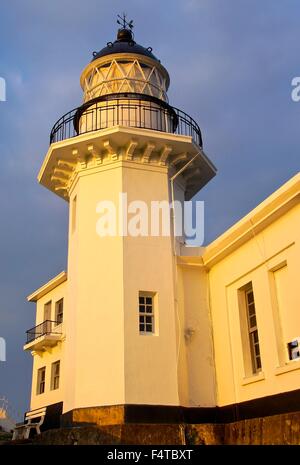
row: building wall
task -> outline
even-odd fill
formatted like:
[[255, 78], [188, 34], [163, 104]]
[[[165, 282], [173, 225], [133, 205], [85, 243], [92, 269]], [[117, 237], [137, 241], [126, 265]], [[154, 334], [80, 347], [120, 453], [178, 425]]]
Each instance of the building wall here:
[[178, 323], [180, 339], [180, 345], [178, 365], [178, 375], [180, 390], [180, 395], [181, 405], [189, 407], [212, 407], [216, 406], [215, 370], [214, 363], [212, 332], [209, 307], [208, 282], [208, 277], [205, 268], [200, 265], [182, 265], [178, 266], [177, 278], [178, 300]]
[[[223, 406], [299, 389], [300, 361], [288, 361], [287, 343], [299, 335], [300, 322], [298, 282], [300, 211], [299, 200], [287, 209], [276, 210], [276, 192], [255, 213], [258, 224], [263, 209], [272, 212], [263, 227], [253, 227], [250, 235], [240, 240], [241, 233], [252, 220], [244, 219], [202, 251], [198, 247], [190, 255], [179, 239], [174, 245], [170, 236], [123, 237], [119, 235], [100, 237], [97, 233], [97, 222], [100, 216], [97, 206], [100, 201], [109, 200], [119, 207], [120, 193], [126, 192], [129, 200], [143, 200], [149, 207], [152, 200], [171, 201], [168, 168], [162, 164], [152, 165], [139, 156], [128, 161], [118, 158], [123, 149], [116, 153], [111, 153], [117, 145], [114, 134], [109, 141], [110, 149], [102, 161], [100, 156], [88, 164], [82, 155], [80, 163], [86, 167], [74, 172], [70, 194], [68, 281], [39, 300], [37, 308], [37, 324], [43, 321], [44, 304], [64, 290], [66, 298], [64, 327], [67, 339], [50, 351], [34, 356], [32, 402], [32, 408], [64, 401], [63, 412], [88, 407], [136, 404], [200, 407]], [[249, 361], [246, 319], [241, 297], [245, 288], [251, 282], [253, 287], [262, 363], [262, 371], [253, 375]], [[155, 334], [139, 335], [138, 291], [155, 293]], [[62, 361], [60, 391], [36, 395], [36, 374], [39, 367], [46, 366], [49, 381], [50, 365], [60, 356]], [[293, 179], [287, 187], [281, 188], [281, 197], [287, 198], [293, 187], [299, 198], [299, 187]], [[175, 185], [175, 197], [183, 200], [184, 186]], [[225, 237], [226, 248], [214, 257], [214, 250]], [[186, 257], [174, 257], [174, 248], [186, 250]], [[105, 151], [95, 145], [97, 154]], [[123, 215], [118, 210], [118, 218], [123, 220]]]
[[[57, 345], [42, 352], [32, 352], [33, 356], [32, 386], [30, 408], [34, 409], [63, 401], [66, 377], [65, 372], [65, 337], [66, 319], [68, 318], [67, 305], [67, 282], [64, 282], [38, 300], [36, 306], [36, 326], [44, 321], [44, 305], [51, 300], [52, 304], [51, 320], [55, 320], [55, 303], [62, 298], [64, 299], [64, 310], [63, 323], [54, 328], [59, 331], [63, 334], [63, 339]], [[59, 388], [55, 390], [51, 390], [51, 370], [52, 364], [60, 359], [60, 379]], [[46, 366], [46, 379], [45, 392], [42, 394], [37, 394], [37, 377], [38, 369]]]
[[[217, 386], [217, 402], [221, 406], [287, 391], [298, 389], [300, 380], [300, 361], [288, 361], [287, 342], [300, 335], [300, 315], [299, 311], [300, 297], [298, 290], [300, 251], [299, 229], [300, 225], [300, 206], [298, 202], [294, 207], [278, 217], [259, 233], [254, 233], [251, 239], [222, 258], [210, 267], [209, 273], [210, 295], [214, 343]], [[254, 294], [262, 364], [262, 371], [258, 374], [250, 374], [245, 357], [246, 348], [242, 335], [242, 309], [239, 303], [239, 290], [252, 281]], [[287, 264], [286, 275], [281, 280], [281, 304], [278, 308], [278, 294], [274, 281], [274, 271]]]
[[[103, 405], [123, 404], [125, 399], [124, 394], [124, 328], [123, 305], [123, 242], [121, 236], [100, 238], [96, 231], [96, 225], [100, 215], [96, 210], [98, 202], [102, 200], [111, 200], [117, 205], [119, 193], [122, 189], [122, 171], [119, 163], [112, 163], [102, 167], [85, 171], [79, 174], [70, 196], [70, 216], [68, 270], [68, 286], [70, 314], [66, 329], [67, 341], [66, 363], [67, 367], [66, 376], [68, 380], [65, 393], [64, 412], [76, 408]], [[76, 225], [73, 231], [73, 200], [76, 195]]]
[[[124, 252], [123, 268], [124, 272], [124, 285], [125, 365], [125, 403], [133, 404], [178, 405], [177, 368], [177, 348], [175, 323], [174, 276], [174, 261], [171, 236], [160, 236], [154, 237], [149, 236], [141, 237], [125, 237], [123, 242]], [[128, 202], [139, 199], [145, 201], [150, 212], [151, 201], [165, 201], [170, 202], [167, 169], [163, 167], [152, 168], [146, 165], [124, 166], [123, 173], [123, 191], [128, 193]], [[139, 291], [155, 292], [154, 302], [155, 306], [155, 334], [139, 334], [138, 303]]]
[[[158, 200], [169, 200], [167, 176], [167, 169], [163, 167], [154, 168], [146, 165], [114, 161], [102, 166], [81, 172], [74, 184], [70, 198], [70, 215], [68, 281], [70, 317], [66, 329], [68, 340], [66, 358], [66, 376], [69, 381], [65, 393], [64, 412], [76, 408], [123, 404], [125, 403], [178, 405], [173, 278], [173, 261], [170, 237], [132, 237], [112, 236], [100, 237], [95, 230], [100, 213], [95, 210], [99, 201], [110, 200], [118, 207], [120, 193], [127, 192], [129, 200], [143, 200], [149, 206], [154, 197]], [[156, 312], [156, 335], [139, 335], [138, 302], [139, 291], [155, 292]], [[76, 195], [76, 228], [73, 227], [73, 200]]]

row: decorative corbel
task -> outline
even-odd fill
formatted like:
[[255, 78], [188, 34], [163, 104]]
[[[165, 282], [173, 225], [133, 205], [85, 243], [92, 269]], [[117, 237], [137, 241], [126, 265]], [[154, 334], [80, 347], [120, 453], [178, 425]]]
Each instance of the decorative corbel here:
[[130, 141], [125, 152], [125, 159], [128, 160], [132, 160], [134, 155], [134, 152], [138, 144], [138, 142], [134, 140], [130, 140]]
[[97, 165], [103, 164], [102, 163], [102, 156], [100, 151], [93, 145], [89, 145], [87, 148], [89, 154], [95, 161]]
[[148, 143], [145, 148], [141, 158], [141, 161], [144, 163], [148, 163], [151, 155], [155, 147], [156, 146], [152, 143]]
[[87, 165], [87, 161], [85, 156], [80, 153], [79, 153], [78, 149], [73, 149], [72, 151], [72, 155], [79, 163], [81, 167], [81, 168], [85, 169]]
[[103, 142], [103, 145], [105, 149], [106, 149], [109, 155], [111, 160], [116, 160], [118, 159], [118, 155], [117, 150], [112, 144], [110, 140], [107, 140]]
[[165, 145], [162, 150], [160, 155], [159, 162], [160, 165], [165, 165], [168, 157], [170, 154], [172, 150], [172, 148], [173, 147]]

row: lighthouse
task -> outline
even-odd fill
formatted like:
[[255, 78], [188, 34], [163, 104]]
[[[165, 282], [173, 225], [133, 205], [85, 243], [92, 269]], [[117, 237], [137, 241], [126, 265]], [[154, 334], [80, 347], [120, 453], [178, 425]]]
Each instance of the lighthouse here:
[[[80, 82], [83, 92], [83, 103], [60, 118], [51, 131], [49, 148], [38, 176], [39, 183], [69, 203], [68, 262], [67, 269], [30, 295], [28, 300], [37, 303], [36, 326], [28, 331], [25, 349], [33, 354], [31, 409], [46, 407], [51, 426], [70, 426], [86, 424], [117, 424], [131, 422], [180, 421], [180, 407], [192, 405], [213, 406], [215, 401], [210, 387], [213, 382], [213, 368], [208, 360], [206, 372], [192, 377], [188, 367], [192, 363], [186, 355], [185, 342], [192, 334], [192, 330], [186, 330], [181, 283], [180, 292], [178, 281], [177, 258], [185, 254], [186, 246], [184, 236], [164, 235], [97, 234], [98, 204], [104, 201], [117, 206], [121, 194], [126, 194], [127, 203], [142, 202], [150, 208], [151, 202], [183, 202], [192, 198], [216, 174], [216, 168], [204, 153], [200, 127], [188, 114], [172, 106], [168, 100], [169, 74], [151, 48], [140, 45], [135, 41], [132, 26], [124, 17], [116, 39], [94, 54], [81, 75]], [[205, 352], [212, 350], [209, 335], [201, 341]], [[123, 225], [126, 213], [119, 209], [118, 220]], [[209, 333], [209, 323], [204, 315], [203, 331]]]
[[[168, 97], [170, 75], [150, 46], [138, 45], [133, 32], [133, 23], [122, 16], [116, 38], [94, 54], [80, 76], [83, 102], [60, 118], [50, 131], [50, 144], [38, 176], [40, 184], [69, 204], [68, 254], [67, 268], [28, 296], [28, 301], [36, 303], [36, 322], [27, 332], [24, 348], [33, 358], [30, 410], [25, 414], [24, 423], [16, 425], [13, 438], [28, 438], [34, 429], [38, 436], [34, 441], [51, 444], [298, 444], [300, 349], [299, 288], [300, 172], [208, 245], [191, 244], [191, 236], [182, 225], [186, 226], [185, 205], [216, 175], [216, 169], [204, 151], [201, 131], [196, 121], [185, 112], [173, 106]], [[153, 222], [154, 212], [162, 222]]]

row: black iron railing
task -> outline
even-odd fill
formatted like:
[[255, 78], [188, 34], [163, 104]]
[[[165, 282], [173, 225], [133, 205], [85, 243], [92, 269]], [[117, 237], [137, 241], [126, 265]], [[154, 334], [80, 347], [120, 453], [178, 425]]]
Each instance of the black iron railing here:
[[26, 343], [29, 343], [42, 336], [52, 334], [62, 334], [58, 331], [54, 330], [55, 326], [56, 326], [60, 323], [59, 322], [50, 320], [45, 320], [45, 321], [38, 325], [26, 331], [27, 336], [27, 340]]
[[201, 131], [197, 123], [188, 115], [184, 112], [154, 97], [141, 94], [127, 94], [111, 94], [96, 98], [67, 113], [58, 120], [53, 127], [50, 136], [50, 144], [70, 138], [86, 133], [108, 128], [117, 125], [122, 125], [131, 127], [155, 130], [183, 135], [191, 136], [198, 145], [202, 148], [202, 140]]

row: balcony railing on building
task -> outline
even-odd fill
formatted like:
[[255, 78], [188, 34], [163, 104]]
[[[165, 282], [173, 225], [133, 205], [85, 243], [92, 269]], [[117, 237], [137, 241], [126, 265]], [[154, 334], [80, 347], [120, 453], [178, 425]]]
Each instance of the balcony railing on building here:
[[67, 113], [57, 121], [52, 129], [50, 137], [50, 144], [74, 137], [83, 134], [108, 128], [116, 125], [153, 130], [176, 134], [189, 136], [193, 139], [195, 143], [202, 147], [202, 140], [201, 131], [197, 123], [187, 114], [163, 101], [151, 96], [140, 94], [127, 94], [115, 94], [105, 95], [94, 99], [87, 102], [81, 106]]
[[61, 329], [60, 322], [51, 320], [45, 320], [40, 324], [26, 331], [27, 338], [26, 339], [26, 343], [24, 347], [25, 350], [45, 350], [49, 347], [55, 346], [62, 337], [62, 333]]

